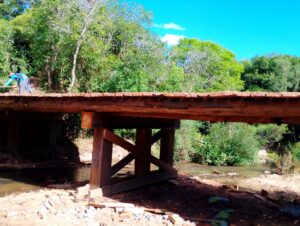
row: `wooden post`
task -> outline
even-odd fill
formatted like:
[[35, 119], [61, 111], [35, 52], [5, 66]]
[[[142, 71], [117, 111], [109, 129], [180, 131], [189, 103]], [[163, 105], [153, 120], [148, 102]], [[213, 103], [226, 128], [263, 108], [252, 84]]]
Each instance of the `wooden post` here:
[[[94, 127], [94, 138], [90, 182], [90, 189], [101, 188], [104, 195], [109, 195], [124, 191], [167, 179], [175, 178], [178, 172], [172, 167], [173, 161], [173, 153], [175, 128], [178, 128], [180, 125], [178, 120], [166, 119], [137, 119], [128, 117], [112, 116], [95, 113], [86, 112], [82, 114], [82, 128], [90, 129]], [[115, 174], [135, 158], [135, 177], [124, 181], [112, 184], [111, 180], [111, 176]], [[136, 136], [136, 143], [135, 145], [114, 134], [112, 130], [107, 128], [117, 129], [118, 128], [133, 128], [137, 129]], [[116, 144], [131, 153], [113, 166], [111, 166], [112, 160], [112, 144]], [[151, 155], [151, 146], [160, 139], [162, 137], [161, 146], [161, 155], [159, 159]], [[152, 128], [160, 128], [161, 130], [152, 136]], [[158, 167], [159, 171], [151, 171], [151, 163]]]
[[[136, 145], [138, 152], [139, 152], [144, 156], [150, 157], [151, 155], [151, 137], [152, 139], [151, 129], [139, 128], [141, 129], [137, 129], [136, 136]], [[136, 158], [135, 163], [135, 175], [138, 176], [144, 176], [150, 173], [150, 161], [145, 159]]]
[[167, 163], [171, 166], [173, 166], [174, 145], [175, 139], [175, 129], [171, 128], [169, 129], [162, 129], [161, 139], [160, 156], [160, 160], [161, 160]]
[[108, 142], [109, 141], [104, 140], [104, 135], [106, 131], [106, 129], [102, 128], [95, 128], [94, 133], [94, 141], [93, 145], [92, 162], [91, 168], [90, 183], [90, 188], [93, 189], [98, 188], [104, 186], [110, 185], [111, 172], [112, 154], [112, 143]]

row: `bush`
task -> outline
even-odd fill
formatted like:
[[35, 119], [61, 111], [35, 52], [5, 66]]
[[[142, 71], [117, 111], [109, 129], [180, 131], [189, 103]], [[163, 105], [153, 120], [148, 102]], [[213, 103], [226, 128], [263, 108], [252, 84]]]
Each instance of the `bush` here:
[[273, 164], [273, 167], [275, 167], [278, 174], [286, 174], [298, 172], [300, 171], [300, 142], [292, 144], [289, 144], [288, 149], [288, 150], [283, 153], [277, 154], [279, 153], [273, 152], [269, 153], [269, 157]]
[[257, 131], [256, 133], [258, 136], [260, 144], [266, 148], [267, 149], [271, 149], [275, 144], [283, 139], [284, 133], [285, 135], [288, 131], [288, 129], [287, 125], [280, 125], [280, 126], [273, 124], [267, 124], [263, 125], [258, 125], [257, 127]]
[[292, 145], [290, 145], [290, 150], [292, 154], [292, 157], [295, 162], [299, 162], [300, 164], [300, 142], [298, 142]]
[[174, 160], [178, 162], [179, 161], [189, 161], [192, 154], [196, 150], [200, 148], [203, 138], [200, 132], [199, 131], [199, 123], [194, 121], [181, 121], [181, 128], [178, 130], [176, 130], [175, 145]]
[[204, 142], [202, 146], [198, 149], [196, 151], [193, 156], [193, 161], [204, 164], [219, 165], [249, 165], [255, 163], [257, 159], [257, 154], [259, 149], [259, 145], [256, 134], [256, 130], [254, 126], [249, 125], [240, 123], [218, 123], [212, 125], [210, 129], [210, 133], [204, 138]]

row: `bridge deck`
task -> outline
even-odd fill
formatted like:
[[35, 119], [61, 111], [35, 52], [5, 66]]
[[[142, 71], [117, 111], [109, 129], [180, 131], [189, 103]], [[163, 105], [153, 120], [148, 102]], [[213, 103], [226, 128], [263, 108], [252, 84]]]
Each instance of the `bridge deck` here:
[[[226, 121], [256, 123], [277, 123], [300, 124], [300, 93], [250, 93], [228, 92], [220, 92], [216, 93], [174, 93], [170, 94], [158, 93], [120, 93], [76, 94], [55, 94], [29, 95], [25, 96], [12, 94], [0, 94], [0, 114], [7, 115], [6, 111], [35, 112], [78, 113], [82, 113], [82, 128], [94, 128], [94, 138], [91, 169], [90, 184], [90, 190], [101, 188], [104, 195], [109, 195], [168, 179], [176, 177], [178, 172], [173, 168], [173, 152], [175, 136], [175, 130], [179, 125], [178, 120], [183, 119], [201, 120], [214, 122], [219, 121]], [[130, 177], [125, 181], [117, 182], [111, 177], [135, 159], [134, 178]], [[136, 128], [135, 144], [130, 143], [113, 132], [117, 128]], [[127, 156], [112, 166], [112, 150], [113, 144], [120, 146], [129, 152]], [[160, 153], [159, 158], [152, 155], [151, 148], [158, 140], [160, 145]], [[151, 171], [150, 163], [156, 165], [159, 170]], [[17, 138], [12, 132], [11, 138], [14, 142]], [[153, 134], [153, 129], [160, 130]]]
[[238, 92], [217, 92], [215, 93], [110, 93], [68, 94], [52, 94], [32, 95], [0, 94], [0, 111], [12, 110], [17, 111], [47, 112], [70, 113], [92, 112], [107, 113], [121, 116], [138, 117], [166, 118], [173, 119], [186, 119], [210, 121], [227, 121], [257, 123], [279, 123], [300, 124], [300, 93], [260, 93]]

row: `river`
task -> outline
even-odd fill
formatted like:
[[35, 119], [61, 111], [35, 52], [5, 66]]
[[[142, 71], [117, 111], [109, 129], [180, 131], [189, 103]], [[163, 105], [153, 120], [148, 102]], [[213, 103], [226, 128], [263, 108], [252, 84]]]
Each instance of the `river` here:
[[[23, 192], [40, 189], [50, 185], [54, 184], [83, 183], [89, 179], [90, 168], [87, 166], [77, 168], [69, 168], [47, 169], [7, 170], [0, 170], [0, 196], [5, 196], [5, 195], [17, 192]], [[265, 171], [271, 171], [270, 167], [266, 166], [244, 166], [240, 167], [220, 166], [206, 166], [190, 163], [181, 163], [176, 165], [176, 167], [180, 173], [200, 176], [202, 178], [215, 180], [223, 184], [233, 185], [238, 183], [242, 179], [253, 177], [257, 177], [265, 173]]]

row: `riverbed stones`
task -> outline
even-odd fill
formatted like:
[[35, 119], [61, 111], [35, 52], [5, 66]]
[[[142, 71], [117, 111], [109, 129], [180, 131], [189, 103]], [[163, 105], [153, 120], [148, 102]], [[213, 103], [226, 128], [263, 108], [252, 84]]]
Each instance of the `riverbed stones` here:
[[[161, 226], [166, 225], [174, 225], [168, 218], [168, 216], [164, 216], [165, 211], [161, 211], [158, 213], [152, 213], [145, 211], [145, 208], [136, 206], [130, 203], [117, 202], [114, 200], [107, 198], [101, 198], [101, 200], [95, 203], [104, 203], [106, 207], [100, 208], [96, 208], [92, 206], [88, 206], [88, 202], [86, 200], [78, 203], [73, 202], [73, 196], [69, 196], [72, 191], [58, 190], [43, 190], [35, 192], [27, 193], [11, 196], [10, 199], [18, 201], [14, 202], [9, 202], [9, 205], [3, 205], [3, 203], [7, 203], [8, 197], [2, 197], [2, 205], [0, 205], [0, 213], [4, 213], [3, 217], [0, 216], [0, 225], [8, 223], [11, 225], [18, 225], [19, 222], [25, 222], [25, 226], [27, 222], [32, 222], [32, 226], [39, 225], [57, 225], [57, 222], [63, 222], [64, 225], [97, 225], [101, 222], [106, 223], [103, 225], [118, 225], [120, 221], [124, 226], [153, 225]], [[114, 205], [122, 208], [122, 211], [116, 213]], [[20, 213], [16, 215], [8, 213], [13, 211]], [[22, 202], [22, 207], [18, 204]], [[9, 223], [14, 222], [14, 224]]]

